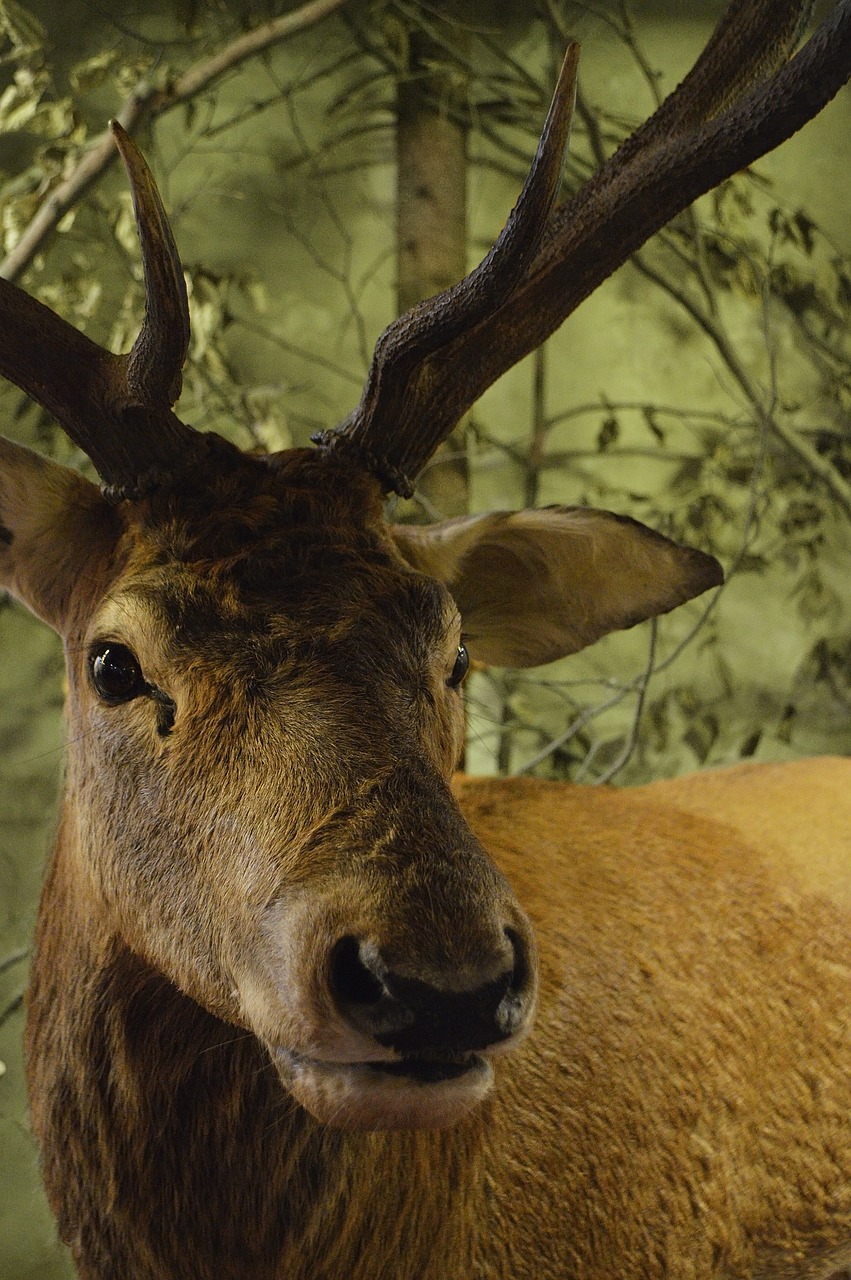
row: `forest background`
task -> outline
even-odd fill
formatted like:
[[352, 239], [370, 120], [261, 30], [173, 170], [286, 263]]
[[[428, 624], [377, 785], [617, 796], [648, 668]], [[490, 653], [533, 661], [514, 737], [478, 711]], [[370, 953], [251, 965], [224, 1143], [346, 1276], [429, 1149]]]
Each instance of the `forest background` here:
[[[512, 205], [529, 164], [567, 38], [583, 42], [579, 101], [564, 186], [574, 190], [687, 71], [723, 8], [722, 0], [466, 1], [428, 5], [408, 0], [314, 0], [302, 6], [263, 0], [0, 0], [0, 236], [4, 272], [113, 350], [130, 346], [143, 310], [138, 253], [127, 185], [100, 136], [112, 115], [131, 124], [158, 177], [186, 269], [194, 330], [179, 415], [248, 447], [283, 448], [343, 419], [357, 400], [375, 337], [397, 311], [451, 283], [484, 256]], [[533, 672], [479, 671], [468, 681], [468, 770], [532, 772], [588, 783], [632, 783], [729, 761], [851, 751], [851, 395], [848, 195], [851, 95], [847, 90], [795, 139], [685, 212], [578, 310], [548, 344], [488, 391], [425, 475], [412, 502], [397, 504], [397, 519], [420, 521], [476, 510], [562, 503], [608, 507], [718, 555], [727, 570], [725, 586], [669, 617], [610, 638], [587, 653]], [[27, 949], [62, 770], [62, 659], [57, 639], [3, 598], [0, 628], [0, 1280], [52, 1280], [72, 1273], [43, 1200], [26, 1115], [20, 1046]], [[62, 461], [92, 471], [51, 420], [13, 388], [0, 388], [0, 430]]]

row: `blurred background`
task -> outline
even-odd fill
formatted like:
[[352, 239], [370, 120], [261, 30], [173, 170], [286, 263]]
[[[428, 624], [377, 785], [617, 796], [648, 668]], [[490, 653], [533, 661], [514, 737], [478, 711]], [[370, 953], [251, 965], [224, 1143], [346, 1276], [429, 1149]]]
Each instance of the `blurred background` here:
[[[564, 177], [565, 195], [580, 185], [688, 70], [724, 7], [720, 0], [595, 0], [313, 1], [303, 6], [259, 0], [0, 0], [0, 229], [4, 272], [112, 350], [129, 347], [143, 311], [138, 253], [127, 187], [117, 164], [96, 172], [85, 190], [72, 189], [80, 161], [114, 115], [129, 110], [170, 212], [189, 281], [193, 338], [179, 415], [248, 447], [283, 448], [343, 419], [357, 401], [376, 336], [398, 311], [450, 284], [484, 256], [514, 202], [535, 147], [566, 39], [583, 43], [578, 111]], [[717, 763], [851, 751], [851, 396], [848, 190], [851, 96], [847, 90], [793, 140], [686, 211], [578, 310], [546, 346], [489, 390], [422, 478], [413, 501], [396, 503], [396, 519], [420, 522], [468, 511], [558, 503], [606, 506], [719, 556], [728, 574], [725, 586], [668, 617], [620, 634], [565, 662], [531, 672], [479, 671], [467, 682], [469, 771], [533, 772], [588, 783], [634, 783]], [[58, 639], [0, 596], [0, 1280], [54, 1280], [72, 1273], [40, 1191], [36, 1154], [28, 1130], [20, 1048], [28, 945], [62, 774], [62, 660]], [[0, 390], [0, 431], [91, 475], [89, 465], [40, 410], [6, 384]], [[72, 179], [63, 216], [38, 239], [32, 224], [48, 193]]]

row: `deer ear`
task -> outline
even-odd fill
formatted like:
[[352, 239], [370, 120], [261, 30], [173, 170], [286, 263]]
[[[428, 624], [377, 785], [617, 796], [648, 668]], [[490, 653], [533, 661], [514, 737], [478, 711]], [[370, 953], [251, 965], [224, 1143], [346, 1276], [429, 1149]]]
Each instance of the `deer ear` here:
[[588, 508], [550, 507], [544, 509], [455, 519], [427, 527], [395, 526], [392, 533], [403, 557], [417, 569], [444, 582], [459, 604], [465, 642], [472, 656], [489, 665], [523, 667], [539, 665], [580, 650], [611, 631], [628, 628], [645, 619], [664, 613], [724, 580], [721, 567], [713, 557], [675, 543], [630, 518]]
[[117, 533], [116, 511], [105, 502], [97, 487], [76, 472], [48, 460], [26, 448], [0, 437], [0, 588], [5, 588], [57, 631], [63, 631], [74, 589], [92, 580], [92, 565], [114, 546]]

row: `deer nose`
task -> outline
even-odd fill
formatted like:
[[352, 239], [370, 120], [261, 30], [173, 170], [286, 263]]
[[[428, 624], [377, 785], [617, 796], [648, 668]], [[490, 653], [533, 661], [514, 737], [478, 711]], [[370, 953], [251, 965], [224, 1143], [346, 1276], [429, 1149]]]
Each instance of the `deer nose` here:
[[374, 943], [346, 935], [336, 943], [331, 956], [330, 986], [339, 1010], [351, 1025], [371, 1036], [377, 1043], [401, 1053], [431, 1052], [464, 1053], [483, 1049], [516, 1035], [528, 1019], [532, 1002], [532, 970], [526, 942], [511, 928], [504, 929], [506, 965], [496, 976], [462, 989], [442, 987], [391, 969]]

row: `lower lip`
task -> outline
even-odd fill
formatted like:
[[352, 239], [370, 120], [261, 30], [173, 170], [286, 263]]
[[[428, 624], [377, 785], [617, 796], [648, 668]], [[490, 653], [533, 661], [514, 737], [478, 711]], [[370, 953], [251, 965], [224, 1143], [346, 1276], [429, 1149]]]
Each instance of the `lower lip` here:
[[446, 1061], [422, 1059], [406, 1059], [396, 1062], [369, 1062], [362, 1065], [379, 1076], [408, 1080], [415, 1084], [430, 1085], [439, 1084], [460, 1079], [470, 1073], [477, 1073], [486, 1067], [484, 1061], [479, 1055], [474, 1054], [456, 1061]]
[[432, 1060], [413, 1057], [395, 1061], [342, 1062], [315, 1060], [276, 1047], [272, 1054], [283, 1083], [295, 1099], [319, 1122], [343, 1129], [427, 1129], [442, 1128], [455, 1123], [486, 1096], [493, 1083], [493, 1067], [488, 1059], [478, 1054], [444, 1060]]
[[452, 1060], [408, 1058], [399, 1060], [349, 1062], [311, 1059], [278, 1048], [276, 1057], [296, 1070], [305, 1069], [330, 1073], [355, 1073], [378, 1084], [384, 1078], [417, 1085], [430, 1086], [461, 1080], [465, 1077], [478, 1075], [491, 1069], [478, 1053]]

